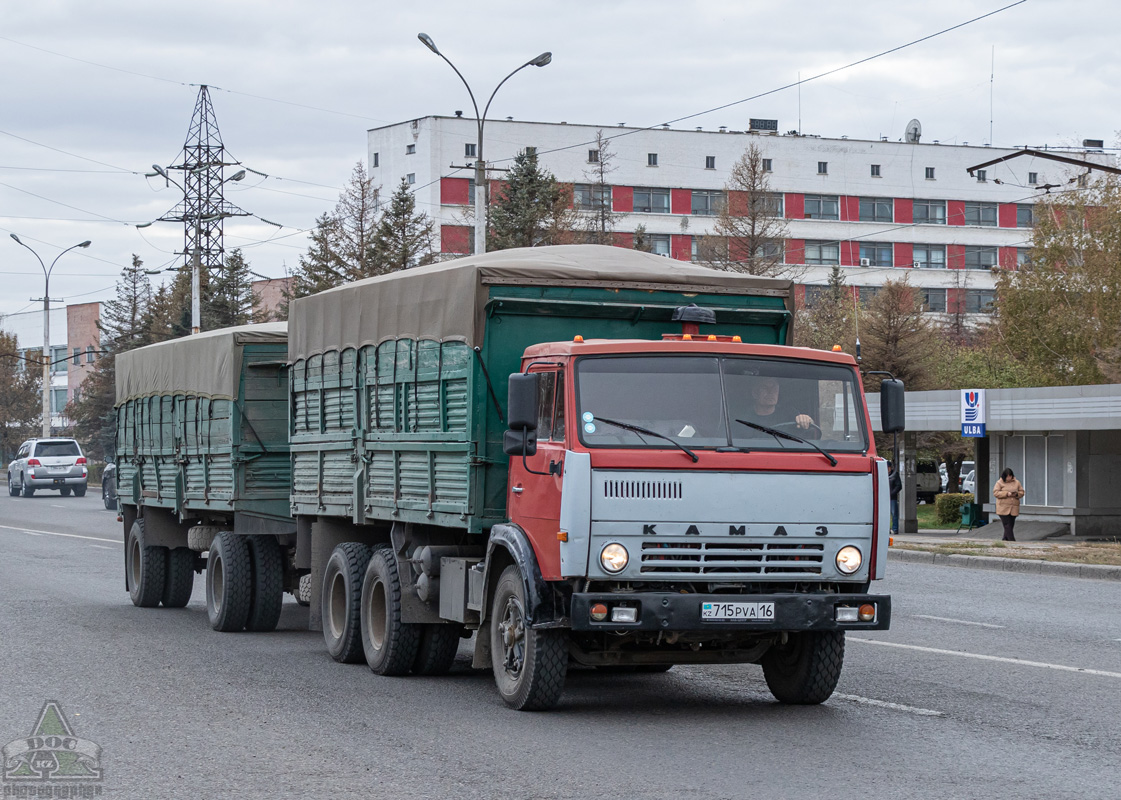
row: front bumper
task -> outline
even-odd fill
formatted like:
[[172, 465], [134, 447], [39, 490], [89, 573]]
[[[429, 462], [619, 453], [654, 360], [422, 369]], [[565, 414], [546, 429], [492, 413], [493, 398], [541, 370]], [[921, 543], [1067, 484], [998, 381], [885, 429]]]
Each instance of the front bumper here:
[[[887, 630], [890, 624], [891, 598], [886, 595], [854, 594], [767, 594], [763, 595], [685, 594], [663, 592], [627, 593], [578, 593], [573, 595], [570, 612], [571, 628], [577, 631], [631, 632], [636, 631], [696, 632], [701, 631], [723, 632], [734, 631], [782, 632], [852, 630]], [[720, 621], [701, 619], [701, 608], [706, 603], [774, 603], [774, 615], [771, 619]], [[856, 607], [866, 603], [876, 605], [876, 618], [869, 622], [837, 622], [835, 613], [838, 606]], [[637, 622], [623, 623], [610, 621], [610, 610], [619, 606], [638, 609]], [[608, 618], [601, 622], [594, 621], [590, 614], [591, 607], [599, 602], [609, 607]]]

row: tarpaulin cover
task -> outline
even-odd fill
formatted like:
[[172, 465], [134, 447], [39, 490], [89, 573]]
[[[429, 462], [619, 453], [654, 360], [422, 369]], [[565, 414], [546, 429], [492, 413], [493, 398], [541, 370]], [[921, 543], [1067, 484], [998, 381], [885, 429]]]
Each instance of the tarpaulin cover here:
[[289, 361], [293, 362], [326, 351], [360, 347], [398, 338], [462, 341], [474, 346], [482, 346], [485, 310], [490, 285], [632, 288], [670, 291], [781, 297], [790, 308], [792, 281], [716, 270], [634, 250], [598, 245], [568, 245], [504, 250], [365, 279], [293, 301], [290, 307]]
[[237, 398], [242, 366], [243, 345], [254, 343], [284, 344], [287, 340], [287, 322], [239, 326], [215, 330], [151, 345], [116, 355], [116, 405], [141, 397], [179, 394], [232, 400]]

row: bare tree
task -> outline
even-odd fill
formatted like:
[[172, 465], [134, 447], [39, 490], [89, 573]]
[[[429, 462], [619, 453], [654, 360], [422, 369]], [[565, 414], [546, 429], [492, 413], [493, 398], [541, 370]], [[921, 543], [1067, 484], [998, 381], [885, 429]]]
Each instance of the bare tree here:
[[594, 142], [594, 149], [589, 149], [589, 167], [583, 172], [586, 183], [575, 185], [574, 190], [574, 205], [580, 216], [580, 221], [587, 242], [592, 244], [615, 245], [614, 227], [624, 215], [613, 210], [612, 193], [609, 177], [617, 168], [613, 163], [616, 154], [610, 149], [610, 138], [605, 136], [602, 130], [597, 130]]
[[718, 212], [712, 234], [701, 238], [699, 245], [698, 259], [715, 268], [763, 276], [798, 277], [804, 270], [793, 269], [785, 263], [783, 243], [787, 235], [787, 227], [784, 220], [781, 195], [772, 193], [762, 149], [753, 141], [732, 168], [725, 190], [725, 199]]

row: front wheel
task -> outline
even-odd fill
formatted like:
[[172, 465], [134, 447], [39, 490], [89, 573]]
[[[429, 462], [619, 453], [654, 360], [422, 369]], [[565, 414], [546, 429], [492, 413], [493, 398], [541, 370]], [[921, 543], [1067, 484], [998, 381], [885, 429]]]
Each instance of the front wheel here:
[[568, 662], [565, 632], [556, 630], [539, 630], [530, 628], [526, 613], [523, 583], [518, 567], [511, 565], [504, 570], [499, 579], [491, 608], [490, 625], [492, 669], [499, 694], [507, 705], [517, 710], [547, 710], [556, 704], [563, 690]]
[[109, 485], [106, 483], [102, 483], [102, 498], [104, 506], [107, 510], [116, 510], [117, 503], [115, 498], [110, 496]]
[[767, 684], [774, 697], [781, 703], [805, 705], [820, 704], [830, 697], [835, 689], [841, 673], [844, 654], [844, 632], [838, 631], [823, 632], [804, 632], [790, 634], [787, 643], [780, 645], [773, 645], [764, 655], [761, 662]]

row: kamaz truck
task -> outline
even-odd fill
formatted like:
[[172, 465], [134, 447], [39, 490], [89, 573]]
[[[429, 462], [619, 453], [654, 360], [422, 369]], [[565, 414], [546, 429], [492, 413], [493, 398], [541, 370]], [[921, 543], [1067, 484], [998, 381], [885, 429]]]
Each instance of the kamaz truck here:
[[[774, 696], [783, 703], [820, 703], [832, 694], [842, 669], [845, 631], [888, 629], [891, 598], [869, 591], [885, 570], [890, 516], [886, 463], [875, 452], [858, 363], [848, 354], [791, 347], [792, 285], [787, 281], [720, 272], [618, 247], [569, 246], [502, 251], [355, 282], [291, 303], [286, 359], [247, 354], [226, 372], [218, 406], [173, 380], [119, 387], [120, 495], [126, 530], [126, 578], [138, 605], [177, 605], [184, 595], [170, 589], [173, 559], [205, 572], [211, 627], [226, 631], [274, 627], [282, 591], [306, 592], [310, 628], [322, 630], [328, 653], [339, 662], [365, 662], [377, 675], [438, 674], [450, 670], [463, 639], [473, 638], [473, 666], [492, 670], [500, 696], [513, 709], [547, 709], [559, 701], [570, 664], [612, 671], [663, 671], [677, 664], [759, 664]], [[281, 391], [288, 411], [285, 436], [255, 436], [248, 391]], [[248, 477], [254, 462], [284, 452], [291, 470], [266, 473], [290, 481], [283, 514], [256, 494], [276, 487]], [[881, 388], [884, 431], [902, 430], [902, 384], [886, 379]], [[171, 416], [159, 439], [149, 410], [130, 410], [142, 396]], [[222, 437], [200, 437], [220, 414]], [[208, 465], [207, 447], [220, 449], [220, 470]], [[153, 399], [172, 384], [182, 396]], [[207, 469], [223, 482], [207, 492]], [[192, 346], [190, 339], [149, 349]]]

